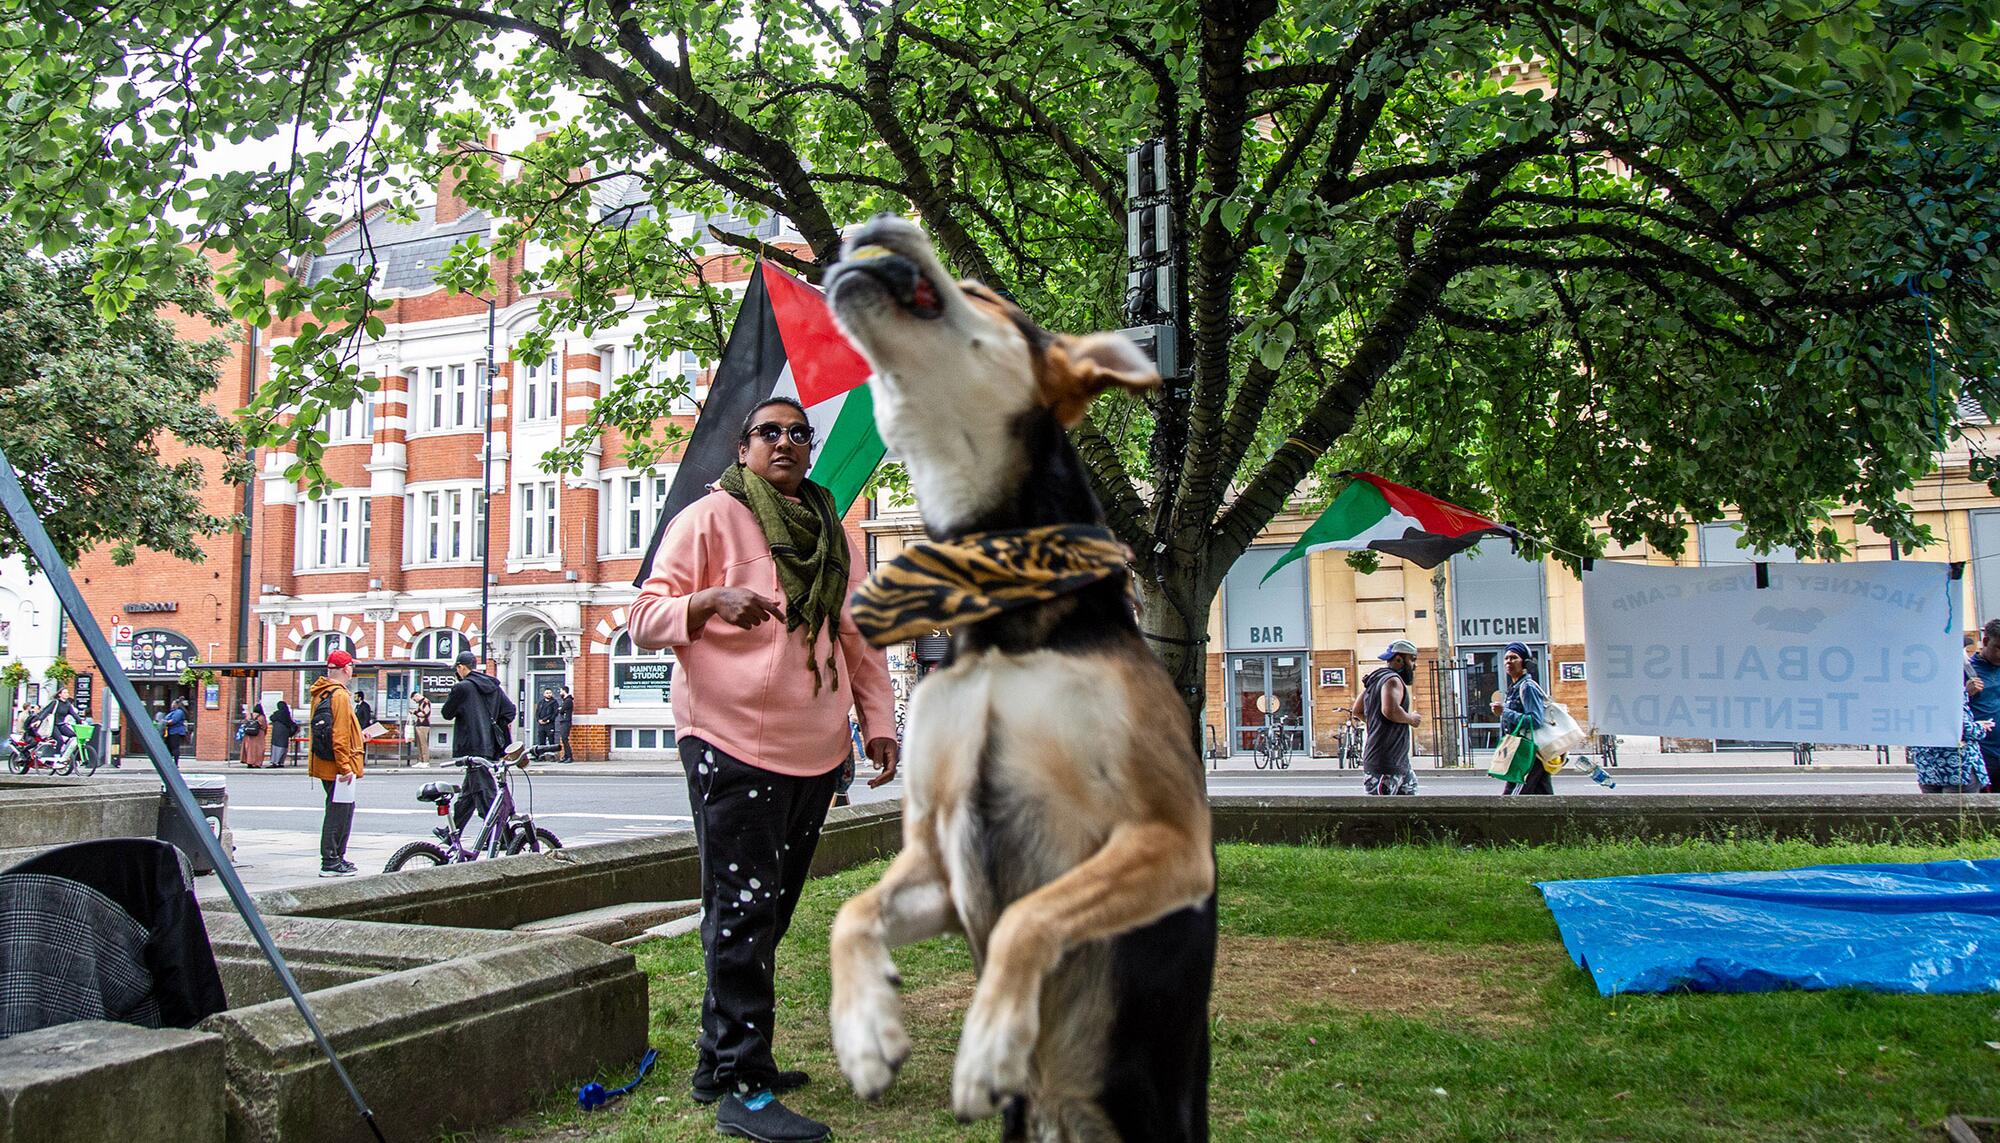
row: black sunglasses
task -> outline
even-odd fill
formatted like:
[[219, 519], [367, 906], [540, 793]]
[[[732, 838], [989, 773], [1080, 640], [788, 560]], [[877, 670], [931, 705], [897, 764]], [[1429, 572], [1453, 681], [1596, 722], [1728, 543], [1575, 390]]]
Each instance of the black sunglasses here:
[[765, 422], [750, 428], [745, 436], [746, 440], [753, 435], [768, 445], [776, 445], [781, 437], [789, 436], [792, 443], [799, 446], [806, 446], [811, 444], [814, 438], [814, 429], [810, 424], [796, 423], [788, 426], [772, 422]]

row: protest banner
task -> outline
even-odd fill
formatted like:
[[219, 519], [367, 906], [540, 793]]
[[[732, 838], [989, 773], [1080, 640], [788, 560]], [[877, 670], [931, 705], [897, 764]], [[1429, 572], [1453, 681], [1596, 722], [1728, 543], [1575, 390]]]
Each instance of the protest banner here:
[[1583, 576], [1589, 711], [1598, 732], [1681, 737], [1838, 744], [1945, 745], [1959, 741], [1963, 700], [1963, 640], [1953, 594], [1961, 588], [1946, 564], [1907, 561], [1849, 564], [1747, 564], [1702, 568], [1667, 568], [1599, 561]]

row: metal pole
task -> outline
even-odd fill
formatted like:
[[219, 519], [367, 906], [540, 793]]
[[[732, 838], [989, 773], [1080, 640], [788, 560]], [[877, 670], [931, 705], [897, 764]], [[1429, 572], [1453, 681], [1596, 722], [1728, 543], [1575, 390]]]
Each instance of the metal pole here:
[[491, 660], [489, 626], [492, 514], [490, 504], [490, 490], [492, 475], [492, 448], [496, 326], [496, 299], [487, 299], [489, 322], [485, 370], [485, 406], [483, 452], [483, 469], [481, 495], [483, 535], [482, 539], [480, 644], [482, 664]]
[[[324, 1035], [311, 1008], [219, 840], [211, 833], [178, 768], [171, 764], [160, 730], [147, 718], [134, 717], [133, 726], [168, 795], [208, 855], [231, 900], [305, 1022], [316, 1043], [376, 1140], [384, 1140], [373, 1114]], [[79, 635], [119, 705], [134, 711], [144, 709], [132, 684], [81, 595], [67, 566], [63, 563], [6, 454], [0, 448], [0, 503], [56, 592], [67, 614], [76, 618]]]

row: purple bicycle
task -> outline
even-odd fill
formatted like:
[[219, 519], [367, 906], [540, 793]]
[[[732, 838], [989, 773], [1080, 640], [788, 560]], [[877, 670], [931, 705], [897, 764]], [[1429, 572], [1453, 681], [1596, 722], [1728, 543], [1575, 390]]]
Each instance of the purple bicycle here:
[[516, 805], [508, 772], [516, 768], [525, 771], [530, 760], [543, 760], [560, 750], [559, 744], [531, 747], [515, 744], [499, 760], [457, 758], [455, 764], [483, 766], [493, 777], [497, 791], [478, 836], [470, 846], [465, 844], [461, 827], [452, 821], [452, 801], [461, 791], [456, 783], [436, 782], [426, 784], [418, 793], [418, 800], [434, 805], [447, 822], [434, 831], [438, 840], [413, 841], [398, 849], [386, 863], [385, 872], [474, 861], [479, 859], [561, 849], [561, 841], [550, 831], [535, 825], [530, 813]]

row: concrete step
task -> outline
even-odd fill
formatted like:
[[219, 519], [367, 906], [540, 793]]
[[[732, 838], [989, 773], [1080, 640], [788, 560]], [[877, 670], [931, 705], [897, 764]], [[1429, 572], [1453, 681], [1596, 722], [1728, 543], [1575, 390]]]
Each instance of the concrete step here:
[[635, 938], [649, 938], [652, 930], [700, 914], [699, 900], [678, 901], [629, 902], [535, 921], [515, 927], [515, 931], [540, 934], [580, 935], [609, 944], [621, 943]]

